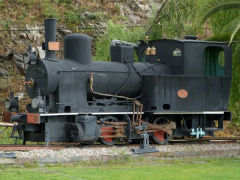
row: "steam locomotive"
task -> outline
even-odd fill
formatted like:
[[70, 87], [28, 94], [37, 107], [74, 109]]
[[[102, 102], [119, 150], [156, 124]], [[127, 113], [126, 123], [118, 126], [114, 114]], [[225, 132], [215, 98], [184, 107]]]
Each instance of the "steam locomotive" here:
[[[213, 136], [215, 131], [223, 129], [223, 121], [231, 121], [231, 112], [228, 112], [228, 104], [231, 85], [232, 61], [232, 49], [225, 43], [198, 40], [193, 36], [188, 36], [183, 40], [162, 39], [151, 41], [147, 39], [137, 44], [115, 40], [110, 44], [111, 62], [92, 61], [91, 54], [91, 40], [89, 36], [82, 34], [69, 34], [64, 39], [64, 60], [57, 59], [55, 52], [59, 49], [59, 45], [56, 41], [56, 19], [44, 19], [45, 41], [43, 48], [46, 52], [45, 58], [41, 59], [29, 48], [24, 60], [27, 65], [25, 80], [26, 91], [32, 102], [26, 105], [27, 113], [19, 112], [18, 99], [12, 92], [5, 104], [8, 111], [3, 112], [3, 122], [17, 122], [14, 129], [23, 140], [24, 144], [28, 141], [52, 143], [50, 142], [76, 142], [85, 143], [99, 141], [107, 145], [113, 145], [118, 142], [129, 142], [141, 139], [144, 130], [155, 143], [164, 144], [175, 137], [193, 137], [200, 138], [206, 135]], [[135, 54], [138, 58], [136, 62]]]

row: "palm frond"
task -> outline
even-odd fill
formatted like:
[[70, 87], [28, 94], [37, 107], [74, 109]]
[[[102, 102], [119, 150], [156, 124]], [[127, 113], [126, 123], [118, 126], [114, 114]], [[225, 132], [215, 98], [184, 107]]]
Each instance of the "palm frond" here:
[[224, 27], [221, 34], [230, 35], [229, 37], [230, 41], [229, 39], [229, 45], [231, 44], [233, 39], [239, 30], [240, 28], [240, 17], [238, 17], [234, 19]]
[[235, 28], [240, 22], [240, 16], [237, 16], [236, 18], [231, 21], [224, 27], [223, 26], [222, 32], [231, 34], [235, 29]]
[[208, 41], [215, 41], [228, 42], [230, 38], [231, 34], [230, 33], [222, 32], [222, 33], [215, 35], [212, 36], [206, 39]]
[[233, 39], [237, 33], [240, 29], [240, 19], [236, 19], [232, 28], [233, 29], [232, 32], [229, 44], [231, 44], [233, 40]]
[[209, 1], [209, 3], [204, 6], [201, 11], [200, 16], [202, 16], [201, 21], [199, 21], [203, 24], [209, 17], [218, 12], [221, 10], [238, 9], [240, 8], [240, 0], [211, 0], [213, 1]]

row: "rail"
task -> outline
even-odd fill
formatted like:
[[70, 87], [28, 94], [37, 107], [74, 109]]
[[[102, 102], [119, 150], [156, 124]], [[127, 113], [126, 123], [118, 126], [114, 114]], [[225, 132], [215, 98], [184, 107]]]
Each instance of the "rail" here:
[[[51, 149], [60, 150], [60, 149], [76, 147], [77, 148], [87, 147], [91, 148], [100, 147], [105, 147], [107, 148], [112, 146], [108, 146], [100, 144], [82, 145], [77, 144], [79, 143], [53, 143], [55, 144], [45, 145], [46, 144], [40, 145], [31, 144], [29, 145], [22, 145], [4, 144], [0, 145], [0, 151], [29, 151], [35, 149]], [[197, 143], [201, 143], [203, 141], [207, 141], [210, 143], [214, 143], [218, 144], [225, 143], [239, 143], [240, 139], [240, 137], [203, 137], [205, 138], [197, 139], [190, 139], [192, 138], [187, 139], [183, 139], [173, 140], [169, 141], [170, 144], [174, 146], [175, 145], [183, 144], [188, 143], [193, 144], [197, 142]], [[131, 146], [129, 147], [135, 146], [139, 146], [139, 144], [130, 144], [126, 143], [122, 144], [120, 143], [118, 143], [113, 146], [120, 146], [118, 147], [125, 146]], [[165, 146], [163, 145], [158, 145], [161, 146]]]

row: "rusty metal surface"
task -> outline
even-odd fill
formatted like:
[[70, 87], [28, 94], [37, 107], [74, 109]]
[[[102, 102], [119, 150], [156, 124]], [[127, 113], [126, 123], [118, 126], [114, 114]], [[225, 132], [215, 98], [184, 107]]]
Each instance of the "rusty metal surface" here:
[[39, 114], [27, 113], [27, 123], [34, 124], [40, 124], [40, 115]]
[[[133, 110], [132, 123], [132, 127], [135, 128], [135, 126], [141, 126], [142, 124], [142, 118], [143, 104], [140, 103], [142, 102], [140, 102], [136, 100], [136, 101], [133, 102]], [[136, 130], [136, 131], [139, 135], [141, 133], [140, 130]], [[136, 111], [136, 115], [135, 113]]]
[[125, 122], [111, 122], [105, 121], [102, 126], [101, 130], [101, 134], [100, 138], [122, 138], [122, 137], [126, 138], [125, 132], [125, 128], [124, 126], [128, 124]]
[[11, 118], [11, 112], [5, 111], [3, 111], [2, 117], [2, 121], [5, 122], [10, 122]]
[[[119, 126], [123, 125], [127, 125], [127, 122], [104, 122], [104, 124], [114, 125]], [[99, 122], [100, 122], [100, 121], [99, 120]]]
[[149, 132], [155, 130], [159, 131], [160, 130], [165, 132], [169, 134], [172, 134], [172, 130], [175, 129], [176, 129], [176, 123], [171, 121], [172, 122], [170, 122], [166, 124], [160, 125], [156, 124], [152, 124], [148, 123], [147, 126], [147, 131]]

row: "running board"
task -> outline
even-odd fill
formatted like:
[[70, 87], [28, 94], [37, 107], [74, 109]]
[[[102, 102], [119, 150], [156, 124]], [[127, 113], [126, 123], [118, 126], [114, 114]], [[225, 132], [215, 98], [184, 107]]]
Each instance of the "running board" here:
[[205, 131], [211, 131], [222, 130], [222, 128], [205, 128]]

